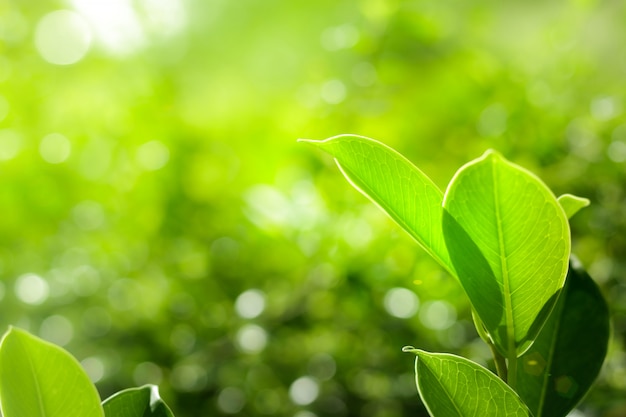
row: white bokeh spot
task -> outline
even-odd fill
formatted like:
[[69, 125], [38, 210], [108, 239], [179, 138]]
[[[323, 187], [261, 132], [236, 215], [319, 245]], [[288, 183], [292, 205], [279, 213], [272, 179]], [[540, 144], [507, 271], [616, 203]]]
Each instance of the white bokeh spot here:
[[44, 60], [50, 63], [58, 65], [68, 65], [76, 63], [82, 59], [87, 53], [90, 47], [92, 38], [90, 29], [88, 24], [82, 16], [74, 11], [66, 10], [59, 10], [46, 14], [38, 23], [35, 32], [35, 45], [37, 50]]

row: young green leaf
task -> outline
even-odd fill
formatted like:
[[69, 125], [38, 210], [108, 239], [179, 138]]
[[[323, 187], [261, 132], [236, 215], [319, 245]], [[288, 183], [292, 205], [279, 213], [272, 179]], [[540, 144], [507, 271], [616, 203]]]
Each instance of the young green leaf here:
[[443, 194], [431, 179], [396, 151], [377, 141], [365, 137], [352, 135], [341, 135], [321, 141], [299, 139], [300, 141], [310, 143], [333, 155], [338, 166], [348, 181], [358, 190], [381, 208], [404, 229], [436, 260], [452, 274], [453, 269], [445, 245], [441, 228]]
[[69, 353], [22, 330], [11, 327], [5, 334], [0, 345], [0, 399], [2, 415], [8, 417], [103, 417], [104, 415], [98, 392], [81, 366]]
[[174, 417], [172, 412], [159, 396], [158, 387], [154, 385], [146, 385], [141, 387], [128, 389], [119, 392], [108, 398], [103, 402], [103, 406], [106, 417]]
[[568, 218], [570, 218], [583, 208], [588, 206], [591, 202], [587, 199], [570, 194], [564, 194], [558, 197], [558, 201], [561, 206], [565, 212]]
[[596, 284], [582, 268], [570, 266], [565, 286], [557, 304], [532, 346], [520, 359], [520, 368], [517, 374], [517, 391], [536, 417], [559, 417], [566, 416], [584, 396], [597, 376], [606, 355], [610, 331], [608, 307]]
[[528, 409], [513, 390], [499, 378], [488, 370], [465, 358], [450, 354], [438, 353], [430, 353], [415, 349], [408, 349], [403, 350], [414, 352], [417, 356], [415, 366], [418, 391], [431, 416], [436, 417], [473, 417], [478, 415], [489, 416], [524, 417], [533, 416]]
[[529, 347], [553, 306], [566, 277], [570, 247], [569, 226], [565, 214], [553, 194], [535, 175], [505, 159], [494, 151], [488, 151], [481, 157], [465, 165], [456, 173], [449, 185], [444, 198], [443, 231], [449, 254], [460, 281], [496, 347], [510, 361], [509, 366], [515, 368], [515, 359]]

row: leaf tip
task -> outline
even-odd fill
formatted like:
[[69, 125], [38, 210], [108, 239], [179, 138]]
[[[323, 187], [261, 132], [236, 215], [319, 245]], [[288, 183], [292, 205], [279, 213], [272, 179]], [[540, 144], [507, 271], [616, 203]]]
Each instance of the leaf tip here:
[[420, 351], [412, 346], [405, 346], [402, 348], [402, 352], [409, 353], [413, 353], [417, 354], [418, 351]]
[[570, 218], [583, 208], [590, 205], [590, 200], [586, 198], [577, 196], [570, 194], [563, 194], [556, 199], [565, 212], [566, 216]]
[[15, 334], [20, 334], [25, 332], [25, 331], [19, 328], [12, 325], [8, 325], [7, 329], [2, 336], [2, 340], [4, 340], [6, 337], [11, 336]]
[[502, 154], [496, 150], [491, 148], [488, 148], [483, 154], [480, 159], [486, 159], [490, 158], [501, 159], [503, 158]]
[[321, 148], [328, 142], [333, 138], [330, 138], [322, 140], [311, 139], [305, 138], [298, 138], [296, 142], [298, 143], [302, 143], [315, 146]]

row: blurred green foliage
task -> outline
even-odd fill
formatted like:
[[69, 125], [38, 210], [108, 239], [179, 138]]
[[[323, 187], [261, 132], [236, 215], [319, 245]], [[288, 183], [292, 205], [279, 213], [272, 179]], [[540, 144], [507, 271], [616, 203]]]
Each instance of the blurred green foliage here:
[[491, 147], [538, 174], [557, 194], [571, 192], [591, 199], [593, 204], [572, 219], [573, 249], [602, 288], [613, 310], [614, 338], [601, 378], [578, 410], [585, 416], [620, 416], [626, 413], [626, 105], [624, 45], [626, 5], [618, 1], [573, 0], [561, 2], [478, 2], [373, 0], [300, 2], [240, 0], [37, 1], [0, 0], [0, 325], [16, 324], [65, 347], [83, 362], [104, 397], [119, 389], [154, 382], [178, 416], [218, 415], [341, 416], [389, 417], [426, 414], [414, 389], [412, 357], [399, 352], [404, 344], [418, 344], [425, 349], [460, 353], [483, 364], [490, 354], [473, 330], [466, 300], [457, 284], [372, 204], [350, 188], [326, 156], [294, 141], [299, 137], [321, 139], [341, 133], [362, 134], [385, 142], [409, 157], [443, 188], [457, 167]]

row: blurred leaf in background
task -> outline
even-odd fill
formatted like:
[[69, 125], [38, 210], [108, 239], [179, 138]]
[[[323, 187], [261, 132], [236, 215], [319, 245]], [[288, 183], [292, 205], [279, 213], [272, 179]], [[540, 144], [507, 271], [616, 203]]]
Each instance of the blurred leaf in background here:
[[418, 343], [424, 349], [458, 353], [484, 364], [490, 353], [473, 331], [468, 305], [458, 285], [387, 218], [343, 181], [329, 158], [295, 142], [298, 137], [321, 139], [345, 132], [374, 137], [401, 151], [443, 187], [458, 166], [492, 148], [539, 175], [558, 195], [566, 191], [589, 198], [593, 204], [572, 219], [573, 247], [612, 305], [615, 338], [600, 380], [578, 409], [585, 416], [619, 416], [626, 413], [626, 194], [626, 131], [623, 48], [625, 7], [621, 2], [417, 1], [372, 0], [311, 2], [196, 0], [79, 0], [31, 2], [0, 0], [0, 325], [18, 325], [69, 350], [79, 358], [104, 397], [133, 385], [157, 384], [176, 415], [393, 416], [427, 415], [414, 390], [412, 359], [399, 351], [403, 345]]

